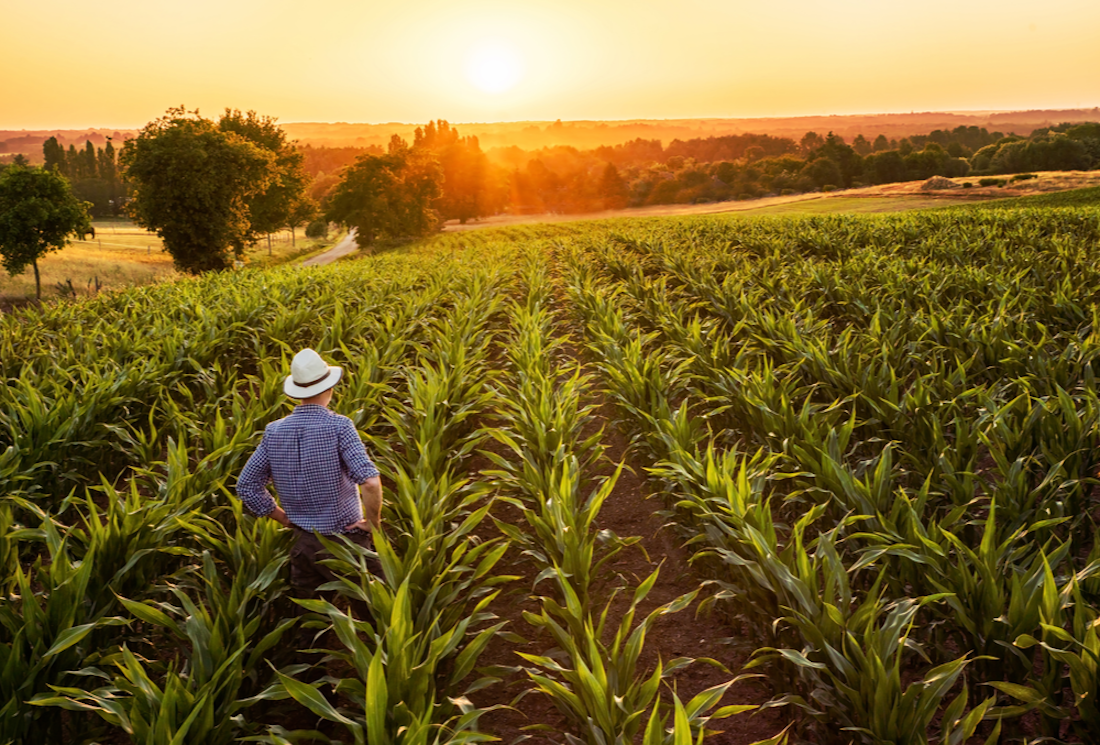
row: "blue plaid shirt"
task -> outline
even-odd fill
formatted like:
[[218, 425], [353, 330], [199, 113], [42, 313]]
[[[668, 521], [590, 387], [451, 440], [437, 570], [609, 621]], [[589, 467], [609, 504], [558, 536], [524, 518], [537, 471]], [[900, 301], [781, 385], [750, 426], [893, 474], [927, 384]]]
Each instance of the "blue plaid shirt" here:
[[273, 482], [283, 508], [292, 523], [302, 529], [328, 535], [343, 532], [345, 527], [364, 518], [357, 485], [379, 475], [379, 471], [370, 459], [351, 420], [319, 405], [297, 405], [292, 414], [267, 426], [262, 441], [241, 472], [237, 486], [237, 493], [249, 510], [259, 516], [269, 515], [277, 505], [266, 487], [269, 482]]

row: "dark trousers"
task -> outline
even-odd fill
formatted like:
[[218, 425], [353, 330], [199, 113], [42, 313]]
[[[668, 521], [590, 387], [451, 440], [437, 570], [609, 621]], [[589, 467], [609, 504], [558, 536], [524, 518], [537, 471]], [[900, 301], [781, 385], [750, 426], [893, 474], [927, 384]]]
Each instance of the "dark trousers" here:
[[[319, 562], [331, 557], [315, 533], [294, 527], [295, 543], [290, 552], [291, 585], [299, 598], [322, 599], [339, 606], [338, 593], [334, 591], [319, 592], [318, 588], [322, 585], [337, 579], [336, 573]], [[300, 620], [293, 643], [299, 650], [339, 646], [339, 640], [332, 634], [322, 638], [317, 627], [307, 628]], [[359, 600], [348, 600], [347, 609], [357, 620], [370, 622], [371, 616], [368, 605]], [[373, 550], [373, 540], [371, 532], [357, 531], [342, 535], [361, 547]], [[376, 559], [368, 559], [367, 564], [372, 575], [379, 578], [383, 574], [380, 562]], [[313, 664], [313, 657], [299, 653], [298, 661]], [[342, 539], [340, 535], [325, 536], [327, 540], [338, 541]], [[299, 613], [304, 615], [304, 611], [299, 607]]]
[[[333, 571], [319, 562], [332, 557], [315, 534], [295, 527], [295, 543], [290, 554], [291, 584], [301, 597], [315, 597], [318, 586], [338, 579]], [[338, 541], [345, 537], [360, 547], [374, 551], [372, 532], [358, 531], [339, 535], [325, 536], [327, 540]], [[371, 558], [366, 563], [372, 575], [376, 577], [382, 576], [382, 568], [379, 560]]]

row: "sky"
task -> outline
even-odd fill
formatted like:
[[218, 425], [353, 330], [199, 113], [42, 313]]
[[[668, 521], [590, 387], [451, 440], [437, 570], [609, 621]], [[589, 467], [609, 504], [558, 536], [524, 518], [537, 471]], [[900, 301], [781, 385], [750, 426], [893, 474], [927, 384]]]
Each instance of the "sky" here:
[[680, 0], [660, 3], [641, 0], [311, 0], [116, 0], [102, 5], [72, 0], [0, 0], [0, 129], [138, 128], [180, 104], [214, 117], [227, 107], [256, 111], [284, 122], [421, 122], [441, 118], [456, 122], [543, 120], [608, 120], [1064, 108], [1100, 106], [1100, 3], [1096, 0], [831, 0]]

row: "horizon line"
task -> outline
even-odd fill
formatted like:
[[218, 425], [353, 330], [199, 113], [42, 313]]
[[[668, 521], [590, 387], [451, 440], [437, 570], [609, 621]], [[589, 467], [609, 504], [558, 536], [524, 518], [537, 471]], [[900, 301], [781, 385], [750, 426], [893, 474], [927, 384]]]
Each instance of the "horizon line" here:
[[[623, 119], [527, 119], [484, 121], [454, 121], [441, 117], [422, 122], [380, 121], [376, 122], [360, 121], [328, 121], [316, 120], [276, 121], [280, 126], [301, 125], [385, 126], [417, 127], [435, 121], [446, 121], [452, 125], [531, 124], [593, 124], [597, 123], [626, 124], [649, 122], [674, 122], [697, 121], [701, 122], [742, 121], [777, 121], [813, 118], [830, 118], [916, 116], [934, 114], [975, 117], [1008, 114], [1024, 114], [1048, 111], [1100, 111], [1100, 105], [1090, 106], [1022, 109], [1018, 108], [961, 110], [940, 110], [876, 112], [821, 113], [773, 116], [766, 115], [746, 116], [689, 116], [654, 118], [638, 117]], [[7, 128], [0, 124], [0, 130], [12, 132], [87, 131], [98, 132], [106, 130], [117, 131], [129, 130], [137, 131], [146, 125], [128, 127], [119, 125], [71, 127], [64, 126]]]

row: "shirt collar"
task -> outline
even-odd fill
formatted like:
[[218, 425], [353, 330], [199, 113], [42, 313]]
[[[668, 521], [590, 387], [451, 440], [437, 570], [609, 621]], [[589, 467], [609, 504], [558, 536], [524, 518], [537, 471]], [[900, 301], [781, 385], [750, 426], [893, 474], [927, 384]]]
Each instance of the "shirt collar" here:
[[295, 406], [293, 413], [296, 414], [300, 414], [331, 413], [328, 407], [317, 404], [300, 404]]

